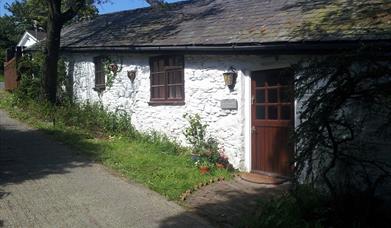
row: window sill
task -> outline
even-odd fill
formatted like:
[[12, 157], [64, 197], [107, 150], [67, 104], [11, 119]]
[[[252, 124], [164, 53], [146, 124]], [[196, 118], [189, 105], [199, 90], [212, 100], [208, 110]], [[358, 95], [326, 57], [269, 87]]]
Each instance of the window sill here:
[[99, 92], [101, 92], [105, 90], [105, 87], [94, 87], [93, 90]]
[[151, 106], [160, 106], [165, 105], [178, 106], [185, 105], [185, 102], [183, 101], [151, 101], [147, 103]]

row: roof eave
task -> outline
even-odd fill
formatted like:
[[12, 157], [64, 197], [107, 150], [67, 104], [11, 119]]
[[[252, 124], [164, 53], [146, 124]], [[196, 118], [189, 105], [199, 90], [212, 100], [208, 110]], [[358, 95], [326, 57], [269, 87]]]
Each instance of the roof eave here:
[[145, 53], [176, 52], [199, 53], [211, 52], [212, 53], [248, 53], [271, 52], [286, 52], [302, 54], [304, 52], [330, 51], [354, 49], [363, 45], [368, 45], [370, 44], [380, 46], [387, 48], [391, 48], [391, 40], [360, 41], [334, 41], [320, 42], [322, 41], [314, 42], [284, 42], [260, 44], [229, 44], [223, 45], [219, 44], [213, 45], [186, 45], [166, 46], [162, 45], [154, 46], [100, 46], [96, 47], [92, 46], [78, 47], [64, 47], [60, 50], [64, 52], [116, 52], [139, 53]]

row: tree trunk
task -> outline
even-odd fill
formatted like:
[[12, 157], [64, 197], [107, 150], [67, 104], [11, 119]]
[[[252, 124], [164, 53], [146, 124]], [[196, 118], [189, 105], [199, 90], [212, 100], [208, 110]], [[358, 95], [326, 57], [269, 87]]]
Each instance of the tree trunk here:
[[44, 92], [45, 99], [54, 104], [56, 102], [57, 86], [57, 81], [58, 73], [57, 71], [59, 55], [60, 47], [60, 39], [61, 31], [63, 24], [61, 16], [61, 1], [57, 1], [49, 1], [49, 19], [47, 23], [47, 31], [46, 46], [44, 51], [45, 57], [44, 61], [42, 81]]

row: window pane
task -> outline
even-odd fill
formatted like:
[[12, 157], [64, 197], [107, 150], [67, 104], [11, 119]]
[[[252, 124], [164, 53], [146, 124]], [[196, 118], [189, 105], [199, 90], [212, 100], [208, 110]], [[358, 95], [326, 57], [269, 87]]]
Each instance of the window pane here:
[[175, 63], [176, 66], [183, 66], [183, 58], [184, 60], [183, 56], [178, 56], [174, 59], [176, 60]]
[[159, 67], [158, 69], [158, 63], [157, 58], [156, 60], [155, 58], [151, 60], [151, 72], [158, 72]]
[[166, 97], [166, 88], [168, 87], [159, 87], [159, 98], [165, 99]]
[[169, 93], [168, 94], [168, 98], [172, 98], [170, 99], [175, 98], [176, 98], [176, 87], [174, 86], [170, 86], [168, 87]]
[[281, 76], [280, 84], [283, 85], [292, 85], [293, 81], [292, 82], [292, 77], [289, 76], [291, 75], [285, 75]]
[[290, 106], [286, 105], [288, 106], [282, 106], [281, 111], [281, 119], [286, 120], [290, 120], [291, 118], [291, 106], [289, 105]]
[[277, 89], [269, 89], [268, 92], [268, 102], [271, 103], [277, 103], [278, 101], [278, 96]]
[[268, 75], [267, 80], [268, 86], [276, 86], [278, 84], [279, 80], [279, 76], [274, 74], [270, 74], [272, 75]]
[[154, 87], [156, 88], [151, 88], [152, 94], [151, 92], [151, 97], [154, 98], [159, 98], [159, 87]]
[[164, 77], [164, 73], [155, 73], [151, 75], [151, 85], [165, 85]]
[[[164, 100], [174, 99], [177, 100], [183, 99], [184, 95], [184, 89], [183, 85], [184, 81], [183, 68], [183, 56], [158, 56], [151, 58], [150, 62], [151, 66], [151, 98], [155, 99]], [[153, 73], [154, 71], [160, 73]]]
[[165, 79], [165, 74], [163, 73], [159, 73], [158, 75], [157, 84], [160, 85], [165, 85], [166, 84]]
[[289, 88], [285, 88], [283, 87], [281, 88], [280, 89], [280, 98], [281, 102], [290, 102], [292, 98], [293, 94], [292, 94], [290, 89]]
[[256, 83], [256, 87], [264, 87], [265, 85], [265, 77], [256, 77], [255, 79]]
[[93, 59], [94, 63], [95, 71], [95, 85], [98, 86], [104, 86], [105, 84], [105, 73], [103, 68], [104, 66], [102, 62], [103, 58], [102, 56], [98, 56]]
[[175, 72], [173, 71], [169, 71], [171, 72], [167, 72], [168, 78], [168, 84], [174, 84], [175, 82]]
[[152, 74], [151, 77], [151, 85], [157, 85], [158, 83], [158, 75], [156, 74]]
[[168, 77], [168, 84], [175, 84], [182, 83], [182, 81], [181, 72], [179, 71], [169, 71], [168, 73], [167, 71]]
[[257, 90], [256, 93], [256, 103], [265, 103], [265, 90], [263, 89], [261, 90]]
[[168, 98], [171, 99], [178, 99], [182, 98], [182, 86], [168, 86], [169, 92]]
[[158, 60], [158, 71], [160, 72], [164, 71], [165, 64], [165, 60], [166, 59], [162, 58]]
[[258, 106], [260, 105], [256, 106], [256, 119], [265, 119], [265, 106]]
[[269, 106], [268, 109], [268, 119], [274, 119], [272, 120], [278, 119], [278, 111], [277, 106]]
[[176, 86], [176, 90], [177, 98], [183, 98], [183, 86]]

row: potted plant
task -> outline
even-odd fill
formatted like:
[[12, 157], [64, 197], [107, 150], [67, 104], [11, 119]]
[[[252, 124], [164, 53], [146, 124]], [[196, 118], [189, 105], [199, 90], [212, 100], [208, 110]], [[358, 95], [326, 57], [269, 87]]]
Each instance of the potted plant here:
[[211, 164], [206, 160], [199, 160], [195, 163], [198, 168], [199, 168], [199, 172], [203, 175], [209, 172]]
[[225, 165], [222, 163], [216, 162], [215, 164], [217, 169], [221, 169], [225, 168]]
[[227, 167], [229, 163], [228, 158], [225, 154], [225, 151], [223, 147], [219, 149], [218, 157], [215, 162], [217, 168], [223, 168]]

